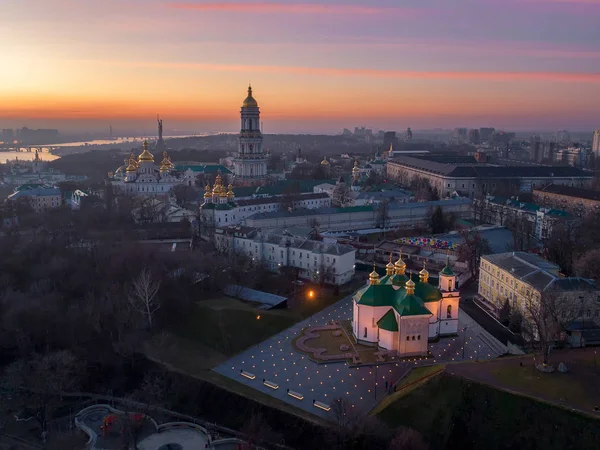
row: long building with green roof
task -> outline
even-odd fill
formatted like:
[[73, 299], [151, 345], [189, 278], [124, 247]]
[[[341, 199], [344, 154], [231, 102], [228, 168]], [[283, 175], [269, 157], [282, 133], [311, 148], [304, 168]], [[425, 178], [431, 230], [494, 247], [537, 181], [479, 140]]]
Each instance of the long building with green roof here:
[[439, 274], [439, 285], [435, 286], [429, 283], [429, 273], [425, 267], [419, 273], [419, 279], [414, 281], [406, 275], [406, 264], [401, 257], [394, 264], [390, 254], [390, 261], [386, 266], [386, 275], [382, 277], [374, 270], [369, 276], [368, 284], [355, 292], [353, 296], [353, 333], [359, 343], [377, 346], [393, 355], [401, 357], [427, 355], [429, 341], [435, 341], [444, 336], [456, 335], [458, 331], [458, 313], [460, 296], [456, 286], [456, 277], [448, 262]]

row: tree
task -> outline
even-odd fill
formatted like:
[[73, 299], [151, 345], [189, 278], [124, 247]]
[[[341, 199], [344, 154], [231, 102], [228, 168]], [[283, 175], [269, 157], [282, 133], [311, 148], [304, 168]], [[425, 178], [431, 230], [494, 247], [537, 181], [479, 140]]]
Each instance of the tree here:
[[393, 438], [388, 447], [389, 450], [427, 450], [428, 447], [424, 440], [422, 435], [414, 429], [406, 427], [399, 427], [396, 431]]
[[284, 211], [293, 210], [295, 202], [298, 196], [301, 192], [300, 186], [298, 182], [293, 182], [285, 187], [280, 198], [280, 210]]
[[350, 187], [344, 183], [339, 183], [336, 187], [333, 192], [333, 203], [337, 206], [344, 207], [353, 201], [352, 192]]
[[506, 220], [506, 225], [509, 230], [510, 228], [513, 238], [513, 251], [523, 251], [527, 249], [531, 246], [531, 241], [533, 233], [533, 226], [532, 221], [528, 220], [527, 216], [519, 211], [511, 211]]
[[195, 188], [191, 186], [184, 184], [179, 184], [172, 187], [171, 192], [175, 197], [177, 205], [181, 207], [185, 206], [187, 204], [196, 200], [198, 194]]
[[147, 321], [150, 328], [153, 324], [153, 318], [156, 312], [161, 306], [158, 294], [160, 286], [160, 281], [153, 280], [150, 269], [146, 268], [142, 270], [137, 278], [133, 280], [132, 287], [132, 291], [129, 297], [129, 301], [133, 309], [144, 317]]
[[576, 239], [580, 238], [579, 233], [577, 233], [574, 224], [569, 221], [555, 225], [552, 229], [550, 235], [545, 243], [546, 250], [548, 259], [554, 263], [558, 264], [564, 274], [569, 276], [573, 271], [573, 262], [574, 250], [576, 247]]
[[429, 225], [432, 233], [434, 234], [443, 233], [447, 230], [447, 226], [441, 206], [437, 206], [432, 213], [429, 220]]
[[273, 430], [259, 412], [253, 412], [249, 420], [242, 427], [241, 431], [245, 436], [247, 440], [242, 446], [242, 449], [246, 450], [250, 450], [259, 448], [280, 440], [281, 436], [275, 432]]
[[33, 354], [27, 358], [17, 360], [9, 365], [5, 371], [4, 382], [6, 386], [18, 392], [24, 403], [25, 413], [33, 416], [40, 426], [43, 439], [45, 439], [49, 414], [48, 408], [53, 398], [60, 396], [62, 393], [72, 391], [78, 387], [82, 371], [81, 366], [73, 354], [66, 350], [44, 354]]
[[505, 300], [499, 312], [499, 320], [504, 326], [508, 326], [510, 323], [511, 313], [511, 309], [510, 304], [508, 299], [505, 299]]
[[542, 291], [541, 294], [534, 291], [528, 295], [523, 308], [522, 333], [526, 339], [535, 345], [537, 345], [543, 356], [543, 362], [547, 365], [551, 347], [553, 344], [561, 340], [566, 327], [571, 323], [576, 315], [575, 308], [554, 292], [550, 291]]
[[390, 200], [386, 199], [379, 203], [376, 212], [376, 219], [379, 226], [383, 231], [385, 237], [385, 229], [388, 225], [389, 217], [389, 206]]
[[464, 242], [458, 247], [458, 254], [460, 259], [466, 260], [473, 277], [476, 275], [479, 269], [479, 263], [481, 256], [491, 253], [491, 248], [487, 239], [481, 237], [480, 233], [474, 228], [470, 229], [463, 229], [459, 231], [459, 233]]
[[588, 278], [596, 278], [600, 272], [600, 248], [595, 248], [584, 253], [577, 258], [574, 264], [574, 271], [576, 275], [581, 277]]

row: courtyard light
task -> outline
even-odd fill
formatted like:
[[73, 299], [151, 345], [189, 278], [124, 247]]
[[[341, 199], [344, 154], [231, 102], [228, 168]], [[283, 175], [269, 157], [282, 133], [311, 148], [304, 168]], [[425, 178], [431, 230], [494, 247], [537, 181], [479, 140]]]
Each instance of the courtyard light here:
[[312, 298], [310, 299], [314, 298], [314, 291], [312, 290], [311, 289], [308, 293], [309, 298]]

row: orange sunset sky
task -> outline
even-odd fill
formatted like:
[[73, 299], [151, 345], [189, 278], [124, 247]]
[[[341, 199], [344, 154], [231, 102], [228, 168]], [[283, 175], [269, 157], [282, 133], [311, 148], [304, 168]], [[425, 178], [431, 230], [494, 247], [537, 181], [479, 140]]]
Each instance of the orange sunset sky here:
[[387, 129], [469, 126], [495, 126], [519, 130], [568, 128], [574, 131], [600, 128], [600, 0], [421, 0], [353, 2], [329, 1], [228, 2], [135, 0], [5, 0], [0, 3], [0, 127], [51, 126], [62, 130], [124, 128], [153, 131], [157, 112], [164, 118], [166, 131], [189, 130], [197, 132], [236, 131], [238, 114], [249, 80], [261, 107], [266, 132], [335, 132], [358, 125]]

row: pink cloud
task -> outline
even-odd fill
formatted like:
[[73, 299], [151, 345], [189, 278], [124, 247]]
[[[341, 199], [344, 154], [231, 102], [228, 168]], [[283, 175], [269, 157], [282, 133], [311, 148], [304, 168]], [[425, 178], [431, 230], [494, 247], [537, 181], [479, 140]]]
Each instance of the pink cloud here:
[[411, 14], [415, 13], [415, 9], [388, 7], [350, 5], [340, 5], [308, 4], [298, 3], [294, 4], [261, 2], [249, 3], [232, 2], [234, 3], [211, 2], [213, 3], [173, 3], [169, 4], [169, 8], [202, 11], [233, 12], [253, 13], [262, 14], [276, 14], [281, 13], [294, 14], [370, 14], [370, 15], [402, 12]]
[[443, 80], [475, 80], [504, 82], [521, 81], [542, 81], [565, 82], [600, 83], [600, 73], [564, 72], [504, 72], [464, 71], [419, 71], [337, 68], [288, 66], [246, 65], [237, 65], [190, 63], [142, 61], [87, 61], [94, 63], [133, 67], [166, 68], [220, 72], [262, 73], [279, 74], [291, 74], [344, 77], [345, 76], [375, 78], [410, 79]]

